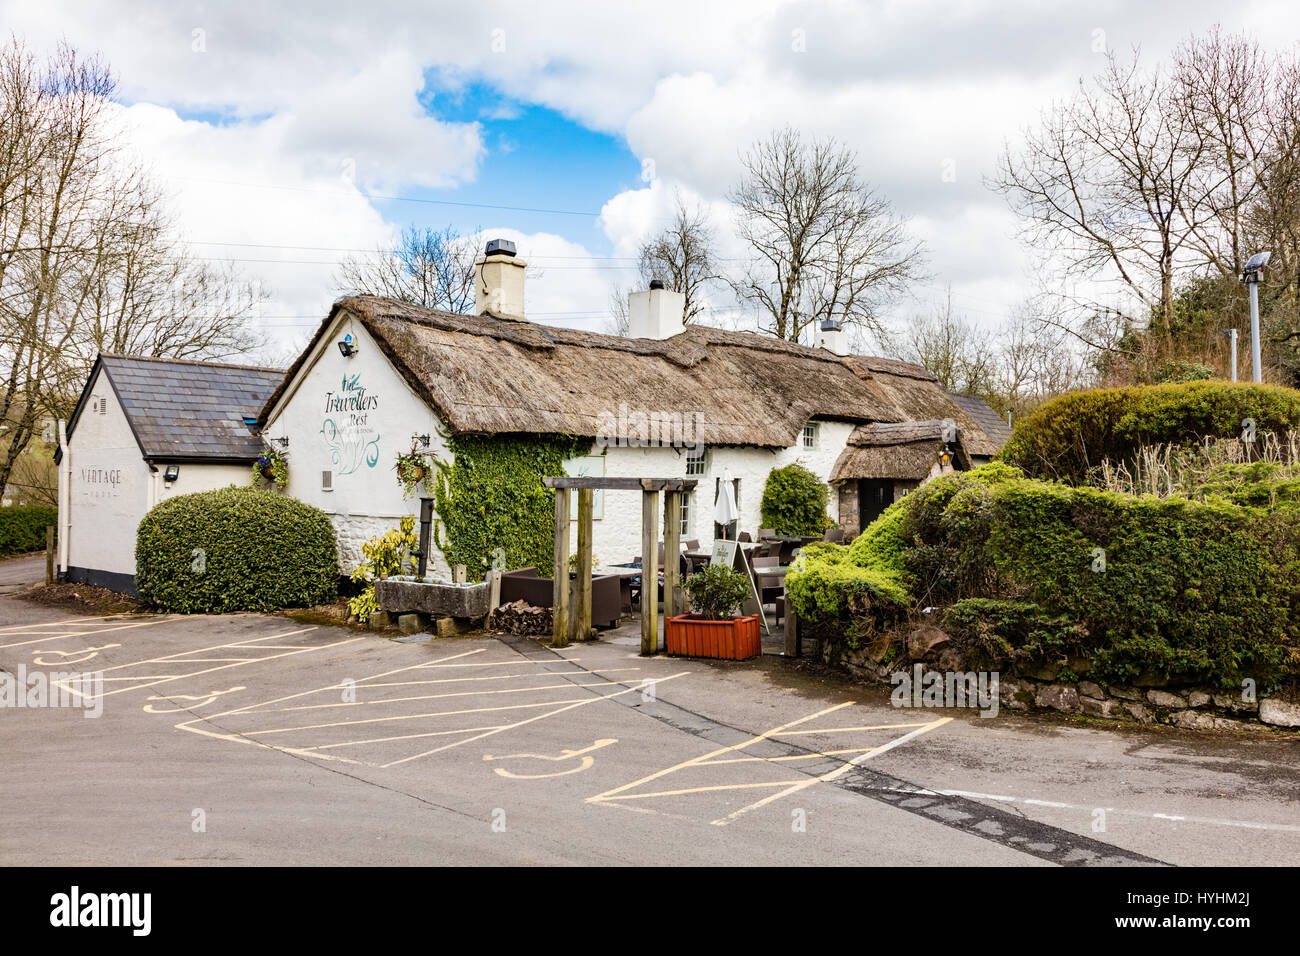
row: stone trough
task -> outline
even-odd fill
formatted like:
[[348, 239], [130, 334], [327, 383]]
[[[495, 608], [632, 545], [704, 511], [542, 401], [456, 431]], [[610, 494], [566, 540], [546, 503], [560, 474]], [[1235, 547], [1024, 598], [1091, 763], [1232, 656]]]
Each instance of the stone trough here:
[[377, 581], [375, 585], [376, 599], [382, 609], [389, 614], [396, 615], [417, 613], [437, 617], [447, 617], [471, 619], [484, 617], [488, 613], [490, 597], [488, 583], [460, 585], [454, 583], [388, 579]]

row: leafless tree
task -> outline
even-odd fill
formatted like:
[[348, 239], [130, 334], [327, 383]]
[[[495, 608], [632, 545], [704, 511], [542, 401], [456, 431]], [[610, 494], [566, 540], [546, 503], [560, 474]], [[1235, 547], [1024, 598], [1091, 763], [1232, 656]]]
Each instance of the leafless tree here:
[[803, 329], [827, 319], [860, 326], [880, 337], [885, 334], [878, 308], [922, 272], [922, 245], [910, 237], [905, 222], [860, 177], [855, 153], [831, 138], [805, 142], [799, 132], [787, 127], [756, 143], [742, 158], [743, 176], [729, 196], [738, 210], [738, 231], [750, 248], [752, 261], [743, 275], [730, 281], [738, 298], [759, 308], [763, 330], [783, 339], [797, 341]]
[[685, 296], [684, 321], [688, 324], [702, 314], [707, 305], [706, 292], [719, 278], [713, 252], [715, 234], [704, 205], [690, 204], [679, 191], [673, 195], [674, 214], [669, 226], [640, 245], [637, 268], [644, 287], [653, 279], [661, 279], [667, 288], [681, 293]]
[[[1138, 308], [1128, 314], [1135, 324], [1152, 317], [1167, 331], [1172, 325], [1175, 280], [1208, 217], [1204, 194], [1207, 187], [1200, 166], [1208, 145], [1196, 137], [1192, 113], [1179, 107], [1177, 87], [1158, 72], [1142, 73], [1136, 53], [1127, 63], [1110, 54], [1105, 69], [1090, 82], [1084, 82], [1073, 99], [1052, 105], [1037, 128], [1027, 131], [1021, 151], [1004, 153], [995, 187], [1002, 191], [1022, 220], [1022, 237], [1035, 249], [1047, 254], [1066, 280], [1116, 284]], [[1084, 315], [1097, 311], [1096, 301], [1085, 303]]]
[[117, 85], [109, 67], [97, 57], [83, 57], [65, 43], [43, 62], [13, 39], [0, 50], [0, 362], [5, 363], [0, 398], [3, 450], [0, 454], [0, 488], [9, 482], [18, 460], [45, 419], [68, 414], [97, 351], [115, 351], [214, 359], [257, 347], [257, 338], [242, 333], [256, 293], [234, 275], [200, 266], [169, 239], [164, 200], [138, 165], [122, 148], [107, 112]]
[[900, 359], [920, 365], [933, 374], [945, 390], [989, 397], [995, 388], [996, 355], [992, 333], [988, 328], [973, 325], [954, 310], [950, 288], [941, 308], [934, 312], [915, 316], [888, 350]]
[[392, 298], [429, 308], [462, 314], [469, 313], [475, 304], [475, 261], [477, 254], [476, 235], [463, 235], [449, 225], [441, 230], [411, 226], [403, 230], [396, 244], [365, 257], [347, 257], [341, 264], [334, 283], [344, 294], [368, 294]]

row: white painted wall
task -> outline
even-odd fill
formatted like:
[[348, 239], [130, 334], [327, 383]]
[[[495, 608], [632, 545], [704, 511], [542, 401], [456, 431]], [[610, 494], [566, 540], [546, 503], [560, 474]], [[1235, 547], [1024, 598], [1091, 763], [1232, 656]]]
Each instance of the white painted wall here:
[[[826, 482], [854, 427], [848, 423], [819, 421], [817, 448], [805, 449], [801, 443], [785, 449], [771, 450], [748, 447], [720, 447], [707, 449], [704, 476], [686, 476], [686, 449], [666, 447], [641, 448], [613, 447], [605, 448], [605, 477], [696, 478], [698, 487], [692, 494], [689, 529], [681, 540], [698, 539], [704, 549], [712, 546], [715, 479], [730, 471], [731, 478], [740, 480], [738, 529], [755, 536], [761, 524], [761, 499], [769, 472], [797, 461]], [[604, 492], [603, 516], [593, 521], [593, 553], [598, 562], [620, 564], [641, 553], [641, 496], [639, 492]], [[839, 514], [836, 489], [831, 487], [827, 513], [834, 518]], [[571, 536], [571, 549], [576, 547], [576, 523]], [[601, 455], [600, 447], [593, 447], [591, 455]], [[662, 536], [663, 520], [661, 511], [660, 530]], [[576, 507], [571, 506], [571, 514], [576, 515]]]
[[[361, 544], [396, 527], [402, 515], [419, 515], [419, 498], [404, 499], [394, 468], [397, 454], [410, 451], [412, 434], [430, 435], [429, 453], [449, 463], [453, 457], [438, 433], [439, 422], [431, 410], [410, 388], [392, 366], [362, 325], [343, 313], [317, 347], [268, 420], [263, 433], [266, 438], [288, 437], [289, 484], [285, 492], [328, 513], [338, 536], [340, 567], [345, 575], [361, 562]], [[344, 358], [336, 344], [349, 331], [356, 342], [357, 354]], [[446, 575], [449, 571], [441, 555], [434, 548], [429, 573]], [[322, 471], [332, 471], [333, 491], [322, 491]], [[341, 396], [357, 407], [341, 408], [332, 403]]]
[[[150, 502], [150, 472], [105, 372], [99, 373], [69, 442], [68, 508], [69, 512], [67, 566], [135, 575], [135, 531]], [[104, 412], [98, 412], [99, 400], [105, 400]]]
[[[136, 534], [140, 520], [156, 503], [176, 495], [250, 483], [250, 466], [219, 463], [180, 463], [177, 481], [164, 483], [164, 465], [149, 468], [105, 372], [98, 376], [68, 444], [68, 469], [60, 468], [60, 480], [67, 480], [68, 512], [66, 558], [61, 558], [61, 571], [71, 567], [134, 575]], [[105, 400], [103, 412], [98, 411], [100, 399]]]

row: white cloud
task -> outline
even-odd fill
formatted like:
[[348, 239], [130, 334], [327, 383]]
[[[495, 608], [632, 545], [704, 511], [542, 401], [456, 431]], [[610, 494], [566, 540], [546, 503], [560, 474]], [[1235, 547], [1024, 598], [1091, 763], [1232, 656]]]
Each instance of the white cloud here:
[[[427, 76], [492, 85], [508, 99], [554, 108], [586, 125], [625, 137], [636, 157], [654, 161], [654, 181], [608, 198], [600, 224], [618, 256], [627, 256], [667, 213], [674, 185], [710, 203], [727, 257], [738, 255], [723, 197], [738, 173], [737, 152], [773, 127], [789, 123], [812, 134], [837, 136], [860, 153], [863, 171], [930, 242], [935, 284], [991, 316], [1010, 307], [1029, 288], [1008, 215], [981, 180], [993, 171], [997, 149], [1054, 96], [1068, 94], [1077, 78], [1097, 67], [1096, 38], [1115, 50], [1141, 42], [1144, 57], [1157, 60], [1191, 29], [1250, 26], [1267, 46], [1296, 35], [1300, 9], [1284, 0], [1255, 0], [1229, 8], [1204, 0], [1135, 5], [1114, 0], [1055, 5], [1036, 2], [760, 2], [739, 7], [724, 0], [667, 0], [654, 6], [503, 1], [419, 11], [404, 3], [252, 2], [132, 5], [0, 0], [0, 20], [40, 50], [64, 36], [84, 50], [100, 49], [119, 72], [138, 144], [166, 178], [187, 234], [195, 240], [370, 248], [395, 230], [342, 174], [375, 193], [463, 183], [472, 180], [485, 149], [509, 150], [515, 139], [484, 142], [478, 122], [452, 123], [420, 107]], [[551, 265], [529, 288], [531, 313], [565, 313], [572, 324], [591, 327], [579, 314], [603, 310], [618, 270], [559, 267], [588, 250], [560, 236], [500, 231]], [[330, 268], [315, 265], [246, 263], [278, 296], [268, 313], [316, 314], [328, 306]], [[337, 254], [268, 249], [265, 258], [334, 259]], [[232, 182], [274, 184], [275, 189], [223, 185]]]

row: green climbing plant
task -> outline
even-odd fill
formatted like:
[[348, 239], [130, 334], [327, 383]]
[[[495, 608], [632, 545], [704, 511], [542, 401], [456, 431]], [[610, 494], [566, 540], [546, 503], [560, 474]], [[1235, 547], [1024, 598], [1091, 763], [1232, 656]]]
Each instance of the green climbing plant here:
[[591, 441], [567, 436], [501, 435], [447, 437], [453, 462], [435, 461], [437, 473], [434, 485], [435, 506], [439, 520], [435, 530], [435, 543], [451, 566], [464, 564], [473, 580], [481, 580], [490, 567], [493, 549], [504, 548], [507, 567], [537, 566], [541, 571], [550, 568], [553, 561], [554, 508], [553, 493], [542, 485], [542, 477], [565, 475], [564, 462], [589, 451]]

